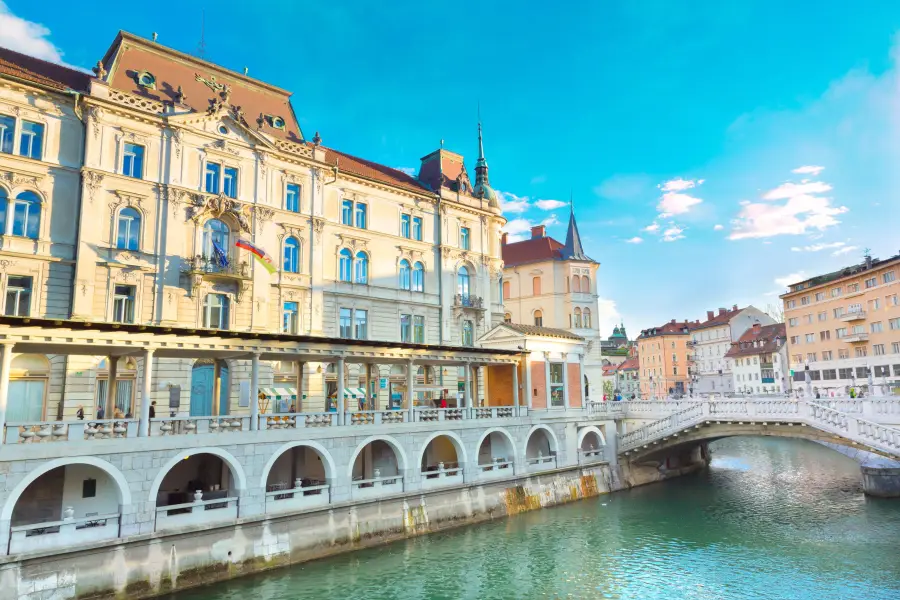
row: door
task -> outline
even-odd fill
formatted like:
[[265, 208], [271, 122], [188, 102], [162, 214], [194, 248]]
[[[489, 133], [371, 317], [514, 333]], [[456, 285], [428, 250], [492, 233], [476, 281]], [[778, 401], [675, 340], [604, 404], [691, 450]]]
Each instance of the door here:
[[17, 380], [9, 382], [8, 397], [8, 406], [6, 419], [8, 423], [43, 421], [43, 408], [45, 384], [45, 380]]
[[190, 410], [190, 416], [213, 416], [214, 365], [200, 365], [194, 367], [192, 372]]

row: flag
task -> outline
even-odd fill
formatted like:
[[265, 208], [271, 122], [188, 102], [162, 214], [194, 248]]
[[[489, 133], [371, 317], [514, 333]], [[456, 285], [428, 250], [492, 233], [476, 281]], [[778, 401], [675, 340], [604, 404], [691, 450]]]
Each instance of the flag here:
[[226, 268], [229, 263], [226, 252], [224, 250], [214, 239], [212, 242], [214, 252], [214, 256], [213, 258], [219, 268]]
[[248, 240], [238, 239], [235, 244], [237, 247], [242, 248], [250, 252], [270, 274], [275, 272], [276, 268], [271, 259], [262, 249], [257, 247]]

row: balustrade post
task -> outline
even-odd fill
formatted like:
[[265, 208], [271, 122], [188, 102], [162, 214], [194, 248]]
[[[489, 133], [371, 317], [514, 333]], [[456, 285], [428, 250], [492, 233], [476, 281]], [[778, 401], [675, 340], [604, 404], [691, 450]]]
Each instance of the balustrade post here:
[[143, 364], [143, 376], [142, 385], [141, 408], [139, 427], [139, 436], [144, 437], [149, 436], [150, 412], [152, 388], [153, 361], [154, 349], [147, 349], [144, 351]]

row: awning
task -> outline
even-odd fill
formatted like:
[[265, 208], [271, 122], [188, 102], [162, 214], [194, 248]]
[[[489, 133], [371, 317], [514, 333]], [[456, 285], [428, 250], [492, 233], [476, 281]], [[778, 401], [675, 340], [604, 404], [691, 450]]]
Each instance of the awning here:
[[296, 388], [260, 388], [260, 392], [264, 394], [269, 400], [297, 400], [297, 392]]
[[344, 398], [361, 398], [365, 399], [366, 393], [363, 388], [344, 388]]

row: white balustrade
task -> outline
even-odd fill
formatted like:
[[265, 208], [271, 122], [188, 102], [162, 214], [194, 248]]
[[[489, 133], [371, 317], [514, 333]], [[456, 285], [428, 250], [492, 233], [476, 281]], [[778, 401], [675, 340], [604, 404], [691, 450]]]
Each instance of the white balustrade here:
[[542, 470], [555, 468], [557, 465], [557, 458], [555, 454], [545, 455], [539, 452], [537, 456], [530, 457], [526, 457], [526, 464], [530, 470]]
[[514, 464], [512, 460], [504, 457], [495, 457], [488, 463], [478, 465], [481, 479], [488, 479], [508, 476], [512, 476], [514, 471]]
[[238, 497], [227, 497], [226, 498], [203, 500], [187, 503], [157, 507], [156, 512], [156, 530], [195, 526], [215, 522], [236, 519], [238, 515]]
[[223, 433], [249, 431], [249, 416], [243, 415], [229, 416], [213, 416], [165, 417], [151, 419], [150, 428], [150, 435], [186, 435], [212, 433]]
[[402, 423], [407, 421], [407, 411], [395, 410], [365, 410], [345, 413], [345, 424], [353, 426]]
[[579, 464], [587, 464], [605, 461], [605, 449], [602, 447], [599, 448], [581, 449], [578, 450], [578, 456]]
[[377, 476], [370, 479], [365, 479], [355, 480], [351, 482], [351, 499], [361, 499], [398, 493], [402, 493], [403, 489], [403, 477], [399, 475], [394, 475], [390, 476]]
[[327, 505], [331, 502], [330, 491], [331, 486], [326, 484], [303, 486], [300, 481], [296, 481], [292, 489], [276, 490], [266, 492], [266, 502], [265, 507], [266, 513], [287, 512], [308, 509]]
[[117, 538], [119, 534], [119, 524], [120, 514], [108, 514], [74, 519], [70, 518], [59, 521], [38, 523], [21, 526], [11, 527], [9, 553], [41, 551], [64, 547], [90, 543], [103, 540]]
[[422, 488], [425, 489], [450, 485], [457, 485], [463, 483], [463, 470], [457, 463], [438, 463], [438, 465], [431, 470], [423, 470], [421, 473], [421, 480]]
[[138, 419], [111, 419], [111, 420], [22, 422], [5, 424], [4, 440], [5, 444], [25, 444], [46, 443], [66, 441], [113, 439], [136, 437], [138, 433]]
[[462, 408], [418, 408], [415, 412], [415, 418], [417, 422], [455, 421], [463, 420], [467, 418], [466, 413], [466, 409]]

